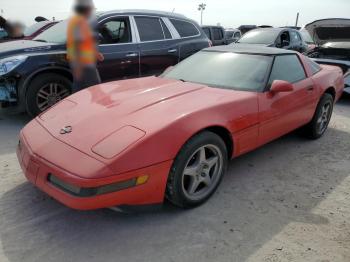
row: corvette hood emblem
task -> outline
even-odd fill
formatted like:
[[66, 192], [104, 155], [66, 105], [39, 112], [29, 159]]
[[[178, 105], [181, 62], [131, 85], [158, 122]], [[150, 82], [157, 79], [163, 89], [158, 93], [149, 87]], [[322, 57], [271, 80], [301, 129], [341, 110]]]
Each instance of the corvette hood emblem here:
[[72, 131], [72, 127], [71, 126], [67, 126], [65, 127], [60, 130], [60, 134], [64, 135], [65, 134], [71, 133]]

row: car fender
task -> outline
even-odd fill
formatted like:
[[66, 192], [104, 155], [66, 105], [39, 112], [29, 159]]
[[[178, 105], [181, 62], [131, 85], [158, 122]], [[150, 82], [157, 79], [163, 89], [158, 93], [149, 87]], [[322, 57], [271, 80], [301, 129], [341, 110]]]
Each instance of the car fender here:
[[19, 100], [24, 102], [25, 104], [27, 91], [30, 86], [31, 81], [36, 77], [41, 74], [46, 73], [62, 73], [66, 75], [64, 76], [70, 76], [70, 79], [72, 79], [72, 75], [70, 69], [66, 67], [62, 66], [54, 65], [56, 66], [45, 66], [38, 69], [31, 73], [25, 78], [21, 84], [22, 88], [19, 88]]

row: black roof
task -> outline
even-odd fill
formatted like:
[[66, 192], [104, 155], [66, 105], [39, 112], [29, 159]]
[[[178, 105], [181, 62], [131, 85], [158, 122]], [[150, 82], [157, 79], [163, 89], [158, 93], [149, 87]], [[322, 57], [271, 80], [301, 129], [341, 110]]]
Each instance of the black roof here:
[[262, 46], [251, 44], [233, 44], [229, 45], [212, 47], [204, 49], [204, 51], [228, 52], [237, 53], [248, 53], [253, 54], [272, 55], [295, 54], [298, 52], [294, 51], [277, 48], [275, 48]]

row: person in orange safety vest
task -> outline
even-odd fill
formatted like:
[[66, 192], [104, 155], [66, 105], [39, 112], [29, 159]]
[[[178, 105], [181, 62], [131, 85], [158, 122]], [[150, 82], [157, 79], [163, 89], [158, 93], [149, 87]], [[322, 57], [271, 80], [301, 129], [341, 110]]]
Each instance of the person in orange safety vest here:
[[88, 87], [102, 83], [96, 65], [97, 61], [103, 61], [104, 59], [103, 55], [98, 52], [93, 30], [90, 25], [89, 21], [94, 11], [94, 5], [92, 0], [77, 0], [74, 7], [75, 15], [71, 17], [68, 23], [67, 36], [67, 58], [70, 64], [73, 74], [73, 92], [76, 92]]

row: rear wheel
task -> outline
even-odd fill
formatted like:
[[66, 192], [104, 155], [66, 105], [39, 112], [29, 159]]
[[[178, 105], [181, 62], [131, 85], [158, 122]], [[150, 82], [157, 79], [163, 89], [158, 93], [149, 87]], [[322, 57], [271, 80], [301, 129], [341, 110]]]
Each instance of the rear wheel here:
[[26, 95], [26, 100], [27, 112], [33, 117], [37, 115], [51, 107], [58, 102], [71, 94], [71, 88], [72, 84], [70, 80], [65, 77], [58, 74], [52, 73], [47, 74], [39, 75], [31, 82]]
[[309, 124], [305, 126], [303, 131], [305, 135], [312, 139], [316, 139], [320, 138], [324, 134], [328, 127], [333, 111], [334, 100], [332, 95], [326, 93], [322, 96], [320, 100], [313, 118]]
[[226, 170], [228, 159], [226, 146], [222, 139], [214, 133], [205, 131], [199, 134], [190, 139], [183, 147], [177, 156], [170, 172], [167, 184], [166, 196], [169, 201], [178, 206], [186, 208], [198, 206], [208, 200], [218, 187]]

